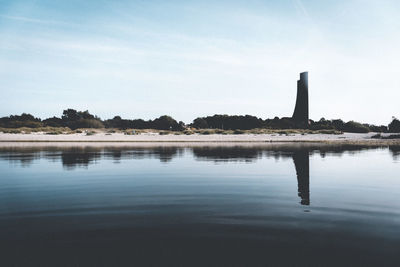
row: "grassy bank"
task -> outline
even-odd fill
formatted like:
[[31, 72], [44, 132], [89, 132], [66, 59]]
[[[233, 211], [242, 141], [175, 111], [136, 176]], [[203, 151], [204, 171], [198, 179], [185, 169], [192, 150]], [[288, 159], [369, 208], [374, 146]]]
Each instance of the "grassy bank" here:
[[258, 129], [244, 130], [233, 130], [211, 129], [187, 129], [183, 131], [162, 131], [150, 129], [146, 130], [134, 130], [132, 129], [123, 131], [127, 134], [133, 134], [134, 131], [135, 134], [148, 133], [157, 133], [160, 135], [191, 135], [195, 134], [206, 135], [218, 134], [223, 135], [230, 135], [253, 134], [257, 135], [262, 134], [282, 135], [286, 135], [303, 134], [301, 135], [310, 134], [330, 134], [339, 135], [344, 133], [336, 130], [316, 130], [294, 129], [286, 129], [282, 130], [274, 129], [270, 129], [256, 128]]
[[342, 133], [341, 131], [333, 130], [316, 130], [294, 129], [266, 129], [260, 128], [248, 130], [233, 130], [211, 129], [188, 129], [181, 131], [172, 131], [148, 129], [128, 129], [124, 130], [114, 129], [100, 129], [84, 128], [73, 130], [67, 127], [44, 127], [32, 128], [23, 127], [19, 128], [0, 128], [1, 133], [21, 134], [42, 133], [51, 135], [66, 134], [71, 134], [82, 133], [88, 135], [92, 135], [98, 133], [107, 133], [105, 134], [122, 133], [128, 135], [134, 135], [146, 133], [150, 133], [162, 135], [190, 135], [194, 134], [209, 135], [214, 134], [229, 135], [252, 134], [271, 134], [275, 135], [312, 134], [333, 134], [337, 135]]

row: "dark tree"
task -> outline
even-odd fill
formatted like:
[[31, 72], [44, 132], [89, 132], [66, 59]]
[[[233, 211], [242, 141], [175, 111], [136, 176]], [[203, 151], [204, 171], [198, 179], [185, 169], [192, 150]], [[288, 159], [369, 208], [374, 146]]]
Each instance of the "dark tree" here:
[[111, 119], [104, 121], [104, 124], [106, 128], [114, 128], [123, 129], [134, 128], [133, 125], [133, 121], [131, 120], [122, 119], [120, 116], [116, 116], [112, 119]]
[[178, 122], [170, 116], [165, 115], [156, 119], [152, 122], [153, 126], [155, 129], [164, 130], [177, 130], [180, 128]]
[[80, 118], [77, 111], [73, 109], [68, 109], [63, 111], [62, 119], [63, 121], [67, 121], [67, 122], [79, 120]]
[[343, 131], [347, 132], [360, 133], [367, 133], [370, 131], [369, 127], [365, 125], [358, 122], [352, 121], [350, 121], [344, 124], [344, 126]]
[[263, 123], [262, 119], [249, 115], [241, 116], [233, 115], [235, 116], [223, 115], [216, 115], [212, 116], [204, 117], [200, 118], [196, 118], [191, 125], [196, 128], [206, 128], [225, 129], [234, 130], [239, 129], [244, 130], [263, 127]]
[[208, 125], [206, 120], [202, 118], [196, 118], [193, 122], [192, 126], [198, 129], [203, 129], [208, 128]]
[[72, 129], [83, 128], [103, 128], [104, 126], [100, 118], [97, 117], [89, 113], [89, 111], [77, 111], [73, 109], [68, 109], [63, 111], [62, 120], [64, 124], [68, 127]]
[[392, 121], [389, 125], [388, 124], [389, 132], [394, 133], [399, 133], [400, 131], [400, 121], [396, 118], [394, 116]]
[[60, 118], [53, 116], [55, 117], [45, 119], [44, 121], [43, 119], [43, 123], [45, 126], [56, 127], [64, 127], [65, 125], [64, 121]]
[[0, 127], [9, 128], [15, 128], [24, 127], [35, 128], [43, 126], [41, 119], [37, 118], [30, 114], [24, 113], [20, 115], [11, 115], [8, 117], [4, 117], [0, 118]]

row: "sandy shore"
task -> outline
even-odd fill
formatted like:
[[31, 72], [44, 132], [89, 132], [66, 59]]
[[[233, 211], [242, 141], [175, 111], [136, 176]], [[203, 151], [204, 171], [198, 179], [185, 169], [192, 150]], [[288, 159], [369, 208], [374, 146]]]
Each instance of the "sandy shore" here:
[[322, 143], [342, 144], [389, 145], [400, 145], [400, 139], [388, 139], [384, 140], [380, 139], [370, 139], [375, 133], [360, 134], [352, 133], [345, 133], [340, 135], [326, 134], [292, 134], [288, 135], [270, 134], [250, 134], [228, 135], [215, 134], [205, 135], [198, 134], [188, 135], [160, 135], [157, 133], [147, 133], [136, 135], [125, 135], [122, 133], [114, 133], [110, 134], [104, 133], [99, 133], [92, 135], [87, 135], [84, 133], [68, 134], [50, 135], [43, 133], [17, 134], [0, 133], [0, 145], [4, 145], [4, 143], [17, 142], [115, 142], [143, 142], [147, 143], [158, 142], [187, 143], [236, 143], [240, 142], [245, 143], [286, 142], [299, 142]]

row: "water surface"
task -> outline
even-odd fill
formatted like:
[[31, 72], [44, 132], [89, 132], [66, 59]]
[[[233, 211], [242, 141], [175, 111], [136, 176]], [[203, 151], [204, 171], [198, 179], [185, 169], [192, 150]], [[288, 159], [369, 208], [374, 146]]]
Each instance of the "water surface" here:
[[202, 146], [192, 147], [156, 146], [148, 147], [138, 146], [116, 147], [80, 146], [0, 147], [0, 245], [2, 266], [251, 266], [356, 266], [396, 266], [400, 259], [400, 147], [367, 148], [354, 146], [295, 146], [283, 145]]

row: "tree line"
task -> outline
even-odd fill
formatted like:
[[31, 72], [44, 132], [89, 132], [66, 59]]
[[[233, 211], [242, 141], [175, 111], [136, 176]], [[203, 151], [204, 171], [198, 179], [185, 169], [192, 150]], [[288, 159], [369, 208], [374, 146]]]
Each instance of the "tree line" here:
[[[215, 115], [204, 117], [196, 118], [191, 125], [196, 128], [211, 128], [231, 130], [247, 130], [257, 128], [280, 129], [295, 129], [302, 128], [292, 118], [286, 117], [281, 118], [277, 117], [273, 119], [267, 119], [263, 120], [254, 116], [247, 115], [243, 116]], [[336, 130], [346, 132], [362, 133], [373, 132], [400, 132], [400, 121], [393, 117], [392, 121], [388, 126], [382, 125], [379, 126], [371, 124], [361, 123], [353, 121], [344, 122], [342, 119], [331, 120], [327, 120], [322, 117], [319, 121], [309, 120], [308, 130]]]
[[[248, 115], [243, 116], [239, 115], [217, 115], [195, 118], [191, 124], [187, 125], [181, 121], [177, 121], [170, 116], [165, 115], [153, 120], [133, 119], [124, 119], [117, 115], [111, 119], [103, 120], [97, 116], [89, 113], [89, 111], [78, 111], [74, 109], [65, 109], [60, 117], [53, 117], [42, 120], [30, 114], [12, 115], [0, 118], [0, 127], [7, 128], [16, 128], [25, 127], [34, 128], [50, 126], [51, 127], [67, 127], [73, 130], [80, 128], [106, 128], [129, 129], [149, 129], [181, 131], [189, 127], [200, 129], [246, 130], [259, 128], [278, 129], [295, 129], [300, 127], [291, 118], [283, 117], [284, 118], [263, 119]], [[327, 120], [322, 118], [318, 121], [309, 120], [308, 129], [315, 130], [336, 130], [346, 132], [364, 133], [369, 132], [400, 132], [400, 121], [393, 116], [392, 121], [388, 126], [380, 125], [380, 126], [352, 121], [345, 122], [339, 119], [333, 120]]]
[[123, 119], [119, 116], [115, 116], [113, 119], [103, 120], [97, 116], [90, 114], [89, 111], [79, 111], [72, 109], [64, 110], [61, 117], [53, 117], [42, 120], [30, 114], [13, 115], [0, 118], [0, 127], [7, 128], [16, 128], [25, 127], [34, 128], [50, 126], [51, 127], [67, 127], [73, 130], [80, 128], [107, 128], [130, 129], [147, 129], [170, 130], [177, 131], [184, 130], [185, 125], [182, 121], [178, 122], [170, 116], [161, 116], [153, 120], [134, 119], [134, 120]]

